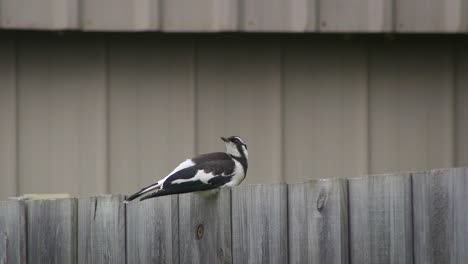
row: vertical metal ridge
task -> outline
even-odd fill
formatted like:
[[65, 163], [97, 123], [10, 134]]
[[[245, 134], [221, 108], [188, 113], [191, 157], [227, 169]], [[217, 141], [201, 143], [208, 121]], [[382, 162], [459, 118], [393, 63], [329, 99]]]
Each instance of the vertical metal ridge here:
[[14, 73], [15, 109], [14, 119], [15, 125], [15, 158], [15, 162], [14, 166], [15, 170], [14, 174], [15, 178], [15, 195], [18, 196], [20, 195], [20, 135], [20, 99], [19, 84], [18, 86], [19, 80], [19, 62], [20, 58], [19, 51], [19, 43], [17, 35], [13, 39], [14, 64]]
[[111, 140], [110, 135], [111, 117], [110, 82], [110, 46], [109, 39], [105, 37], [104, 42], [104, 52], [105, 74], [105, 116], [106, 122], [104, 135], [105, 133], [105, 155], [106, 155], [105, 159], [106, 165], [105, 164], [106, 169], [105, 176], [106, 177], [105, 184], [105, 193], [111, 193]]

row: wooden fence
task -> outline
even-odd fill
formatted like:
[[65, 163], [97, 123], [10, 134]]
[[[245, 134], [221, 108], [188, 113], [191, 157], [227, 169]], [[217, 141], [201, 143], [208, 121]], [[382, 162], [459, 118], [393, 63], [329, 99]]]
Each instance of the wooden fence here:
[[422, 263], [468, 263], [468, 168], [454, 168], [411, 173], [375, 176], [351, 179], [326, 179], [297, 184], [247, 185], [223, 190], [211, 197], [205, 197], [197, 193], [169, 196], [123, 205], [123, 195], [47, 200], [18, 201], [14, 200], [0, 202], [0, 263], [240, 263]]

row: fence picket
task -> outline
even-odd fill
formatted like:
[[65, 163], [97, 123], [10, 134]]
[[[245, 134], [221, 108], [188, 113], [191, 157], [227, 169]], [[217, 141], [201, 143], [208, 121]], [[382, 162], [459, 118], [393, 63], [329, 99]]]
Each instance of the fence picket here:
[[415, 263], [445, 263], [449, 264], [454, 263], [468, 263], [468, 170], [465, 168], [458, 168], [454, 169], [446, 169], [423, 172], [413, 174], [413, 207], [415, 243], [414, 247]]
[[123, 203], [124, 195], [108, 195], [85, 198], [78, 199], [78, 263], [126, 263], [126, 256], [125, 237], [126, 233], [125, 220], [125, 206]]
[[65, 198], [67, 199], [45, 200], [32, 200], [26, 201], [27, 215], [27, 253], [28, 263], [42, 263], [46, 264], [55, 263], [59, 264], [76, 263], [76, 233], [77, 201], [75, 198]]
[[5, 244], [6, 248], [3, 253], [7, 263], [26, 263], [26, 211], [24, 202], [15, 200], [10, 200], [8, 201], [0, 201], [0, 233], [4, 233], [7, 245]]
[[276, 263], [280, 264], [288, 262], [288, 253], [287, 212], [287, 186], [284, 184], [273, 184], [269, 185], [249, 185], [237, 187], [232, 189], [232, 215], [233, 249], [233, 260], [235, 264], [256, 263]]
[[229, 188], [223, 188], [217, 193], [207, 196], [206, 194], [192, 193], [179, 195], [179, 253], [180, 263], [232, 263], [231, 244], [231, 194]]
[[288, 185], [288, 197], [289, 263], [327, 263], [331, 264], [336, 263], [348, 263], [348, 200], [347, 183], [345, 179], [327, 179], [323, 180], [316, 180], [298, 184], [292, 184]]
[[412, 211], [411, 188], [411, 178], [408, 173], [403, 175], [383, 175], [366, 177], [353, 179], [349, 179], [348, 186], [349, 186], [350, 240], [350, 259], [352, 264], [381, 263], [412, 263], [413, 259], [412, 242]]
[[127, 205], [126, 213], [127, 225], [127, 253], [128, 263], [157, 263], [178, 264], [179, 255], [178, 226], [178, 199], [177, 195], [169, 196], [146, 200], [142, 202], [132, 202]]

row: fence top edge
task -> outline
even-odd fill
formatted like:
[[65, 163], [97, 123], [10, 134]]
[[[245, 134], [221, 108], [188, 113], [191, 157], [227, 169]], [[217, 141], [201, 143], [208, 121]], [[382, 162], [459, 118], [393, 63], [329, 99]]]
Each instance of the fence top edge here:
[[80, 200], [93, 199], [104, 199], [123, 198], [121, 199], [125, 198], [126, 194], [101, 194], [97, 195], [86, 196], [76, 197]]
[[335, 182], [339, 183], [343, 183], [347, 181], [347, 178], [342, 178], [334, 177], [336, 178], [332, 178], [314, 179], [308, 180], [300, 182], [290, 183], [286, 184], [289, 186], [293, 186], [305, 184], [316, 184], [324, 182], [329, 182], [333, 183]]

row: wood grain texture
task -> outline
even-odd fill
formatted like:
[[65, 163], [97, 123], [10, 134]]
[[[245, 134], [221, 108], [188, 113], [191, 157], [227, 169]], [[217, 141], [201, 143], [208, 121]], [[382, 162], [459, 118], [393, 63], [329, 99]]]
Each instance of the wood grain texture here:
[[27, 211], [27, 253], [28, 263], [41, 263], [48, 264], [52, 263], [59, 264], [76, 263], [77, 256], [76, 247], [77, 235], [76, 231], [77, 215], [77, 200], [74, 198], [50, 200], [36, 200], [26, 201]]
[[284, 184], [274, 184], [270, 185], [250, 185], [238, 187], [232, 189], [232, 232], [233, 264], [259, 263], [287, 263], [288, 259], [288, 241], [287, 220], [288, 216], [287, 207], [287, 186]]
[[127, 247], [127, 263], [156, 263], [179, 264], [179, 238], [178, 226], [179, 222], [178, 213], [178, 195], [161, 197], [140, 202], [137, 201], [127, 204], [126, 211]]
[[231, 242], [231, 193], [229, 188], [224, 188], [217, 192], [211, 193], [192, 193], [179, 195], [179, 251], [180, 263], [232, 263]]
[[16, 128], [17, 121], [16, 70], [15, 56], [16, 52], [14, 39], [3, 37], [0, 46], [0, 78], [1, 82], [0, 89], [0, 182], [0, 199], [4, 199], [17, 195], [17, 136], [18, 132]]
[[468, 229], [467, 225], [468, 221], [468, 168], [456, 168], [454, 169], [447, 169], [435, 170], [427, 172], [413, 173], [413, 189], [414, 245], [415, 263], [419, 264], [444, 263], [450, 264], [459, 263], [468, 263]]
[[412, 212], [411, 187], [411, 178], [408, 173], [398, 175], [382, 175], [351, 179], [348, 182], [349, 190], [350, 252], [350, 259], [352, 264], [381, 263], [412, 263], [413, 259]]
[[319, 0], [319, 10], [317, 13], [319, 17], [319, 31], [332, 32], [389, 32], [392, 30], [393, 22], [393, 4], [392, 0]]
[[102, 196], [86, 198], [80, 198], [78, 201], [78, 263], [107, 263], [111, 264], [126, 263], [126, 248], [125, 207], [123, 203], [124, 195], [109, 195], [107, 196]]
[[6, 233], [4, 233], [0, 232], [0, 264], [7, 264], [7, 251], [8, 247], [7, 246], [8, 244], [7, 237]]
[[159, 38], [152, 36], [131, 38], [111, 38], [109, 46], [109, 120], [110, 189], [111, 193], [128, 193], [163, 178], [181, 162], [193, 156], [195, 151], [195, 102], [193, 42], [191, 38], [180, 36], [165, 38]]
[[330, 264], [349, 263], [348, 246], [348, 196], [347, 181], [344, 179], [326, 179], [288, 185], [288, 229], [289, 263], [325, 263]]
[[[8, 201], [0, 201], [0, 240], [3, 233], [6, 240], [6, 250], [3, 255], [6, 259], [6, 263], [26, 263], [26, 214], [26, 208], [24, 202], [13, 200]], [[0, 251], [0, 257], [2, 254]]]

